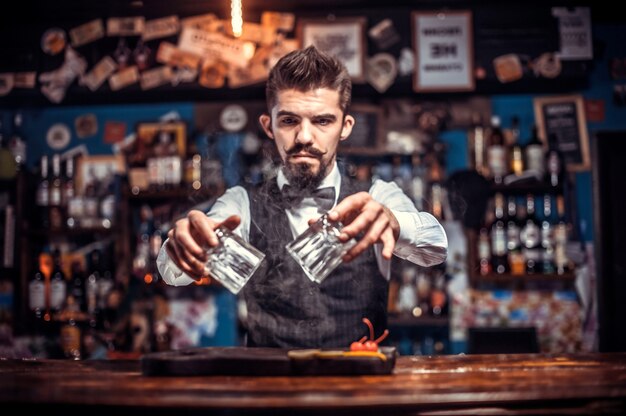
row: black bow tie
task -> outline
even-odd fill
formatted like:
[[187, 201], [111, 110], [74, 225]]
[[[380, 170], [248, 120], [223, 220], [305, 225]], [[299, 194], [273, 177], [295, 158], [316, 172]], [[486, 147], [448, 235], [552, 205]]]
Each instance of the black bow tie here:
[[299, 205], [305, 197], [312, 197], [318, 205], [321, 210], [326, 211], [330, 210], [333, 206], [335, 201], [335, 191], [334, 187], [318, 188], [309, 193], [300, 189], [295, 188], [287, 184], [282, 187], [281, 193], [285, 208], [292, 208]]

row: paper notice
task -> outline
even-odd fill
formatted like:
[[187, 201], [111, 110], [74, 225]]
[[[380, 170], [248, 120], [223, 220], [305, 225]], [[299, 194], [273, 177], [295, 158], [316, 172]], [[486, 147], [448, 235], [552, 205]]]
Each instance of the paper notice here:
[[137, 36], [143, 33], [145, 21], [144, 17], [125, 17], [121, 18], [109, 18], [107, 21], [107, 36], [111, 37], [114, 36]]
[[70, 37], [72, 47], [77, 47], [97, 40], [105, 36], [104, 26], [101, 19], [96, 19], [89, 22], [74, 28], [70, 30]]
[[157, 62], [176, 67], [198, 68], [201, 57], [198, 55], [180, 49], [173, 44], [168, 42], [161, 42], [158, 49], [156, 58]]
[[110, 57], [106, 56], [99, 61], [92, 69], [91, 71], [81, 78], [80, 83], [88, 87], [92, 91], [97, 90], [102, 84], [105, 81], [114, 73], [117, 68], [117, 65], [114, 60]]
[[109, 83], [111, 90], [116, 91], [135, 83], [139, 81], [139, 72], [137, 66], [132, 66], [124, 69], [115, 74], [109, 79]]
[[157, 68], [156, 68], [145, 71], [141, 74], [141, 78], [140, 83], [142, 90], [152, 89], [170, 82], [173, 77], [173, 73], [171, 67], [167, 66], [162, 66]]
[[180, 22], [177, 15], [169, 16], [145, 22], [145, 25], [142, 37], [144, 41], [148, 41], [154, 39], [166, 37], [177, 34], [180, 30]]

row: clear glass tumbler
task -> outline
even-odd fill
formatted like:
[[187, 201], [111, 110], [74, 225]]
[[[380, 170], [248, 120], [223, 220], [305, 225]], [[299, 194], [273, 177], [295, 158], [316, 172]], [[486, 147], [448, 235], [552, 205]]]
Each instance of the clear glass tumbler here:
[[215, 231], [219, 241], [218, 246], [212, 248], [207, 251], [209, 258], [205, 265], [211, 276], [234, 294], [237, 294], [244, 286], [262, 263], [265, 255], [253, 246], [225, 227], [219, 227]]
[[338, 266], [342, 263], [342, 258], [347, 252], [351, 248], [356, 244], [356, 240], [351, 239], [344, 243], [339, 240], [339, 236], [344, 225], [339, 222], [329, 220], [327, 214], [325, 214], [294, 240], [285, 246], [290, 255], [296, 260], [310, 279], [315, 282], [320, 283]]

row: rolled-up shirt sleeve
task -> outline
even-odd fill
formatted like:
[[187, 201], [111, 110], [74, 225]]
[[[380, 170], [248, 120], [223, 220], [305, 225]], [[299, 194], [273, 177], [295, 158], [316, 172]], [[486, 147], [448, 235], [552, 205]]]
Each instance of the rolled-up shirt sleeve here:
[[446, 260], [448, 243], [445, 231], [437, 219], [429, 213], [418, 211], [413, 202], [394, 182], [387, 182], [377, 179], [370, 189], [370, 195], [377, 201], [391, 210], [400, 225], [400, 233], [393, 252], [396, 256], [421, 266], [433, 266], [441, 263]]
[[[249, 200], [247, 192], [243, 187], [235, 186], [227, 190], [213, 205], [207, 215], [217, 221], [221, 221], [232, 215], [239, 215], [241, 219], [241, 224], [233, 231], [246, 241], [249, 241], [250, 217]], [[158, 270], [165, 283], [174, 286], [181, 286], [188, 285], [196, 281], [183, 272], [170, 258], [165, 247], [169, 239], [167, 239], [161, 247], [156, 261]]]

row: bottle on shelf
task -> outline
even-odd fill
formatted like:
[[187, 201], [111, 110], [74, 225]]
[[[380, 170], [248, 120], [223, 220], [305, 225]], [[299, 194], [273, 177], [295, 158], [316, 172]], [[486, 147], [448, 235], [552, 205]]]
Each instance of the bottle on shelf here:
[[22, 113], [18, 111], [14, 114], [13, 121], [13, 130], [9, 145], [9, 147], [14, 158], [17, 170], [20, 170], [22, 166], [26, 163], [27, 150], [27, 146], [21, 131], [23, 122], [23, 118]]
[[544, 274], [551, 274], [555, 273], [554, 252], [554, 232], [552, 222], [552, 198], [550, 194], [545, 194], [543, 198], [543, 216], [541, 224], [541, 236], [542, 258], [542, 263], [541, 267]]
[[60, 155], [55, 153], [52, 157], [52, 175], [49, 186], [49, 218], [50, 229], [57, 230], [62, 229], [64, 221], [62, 209], [62, 197], [63, 193], [61, 173]]
[[48, 159], [48, 155], [43, 155], [40, 160], [40, 176], [37, 185], [36, 194], [35, 196], [37, 208], [37, 216], [39, 224], [38, 225], [44, 228], [49, 228], [49, 213], [50, 187]]
[[480, 229], [477, 244], [477, 251], [479, 262], [479, 273], [482, 277], [490, 274], [492, 269], [491, 264], [491, 244], [488, 229], [484, 227]]
[[491, 119], [491, 128], [489, 134], [487, 152], [487, 164], [489, 168], [490, 174], [496, 184], [500, 184], [508, 171], [507, 160], [507, 151], [503, 132], [501, 128], [501, 124], [500, 117], [494, 114]]
[[523, 152], [521, 146], [519, 142], [519, 119], [517, 116], [513, 116], [511, 123], [511, 139], [510, 162], [510, 171], [516, 176], [522, 175], [524, 168]]
[[64, 306], [67, 295], [67, 284], [65, 274], [62, 269], [61, 254], [59, 250], [55, 249], [53, 252], [53, 268], [50, 283], [50, 293], [49, 302], [50, 310], [53, 316], [59, 313]]
[[89, 259], [88, 264], [89, 274], [85, 283], [86, 309], [89, 319], [90, 326], [95, 327], [97, 326], [99, 316], [98, 299], [98, 281], [100, 278], [100, 254], [99, 250], [92, 250], [89, 254]]
[[555, 248], [554, 259], [557, 275], [563, 275], [571, 270], [570, 263], [566, 253], [566, 249], [568, 237], [568, 227], [565, 215], [565, 204], [563, 195], [557, 195], [557, 210], [558, 222], [554, 231], [554, 240]]
[[477, 112], [472, 114], [472, 125], [468, 133], [468, 146], [470, 153], [470, 161], [471, 167], [483, 176], [488, 177], [487, 156], [487, 152], [486, 133], [480, 113]]
[[80, 262], [76, 260], [72, 262], [71, 267], [71, 275], [69, 283], [68, 296], [71, 295], [79, 311], [84, 312], [86, 311], [86, 302], [85, 283], [86, 277], [84, 272], [83, 267]]
[[500, 193], [496, 193], [494, 199], [494, 204], [495, 220], [492, 224], [491, 229], [491, 252], [492, 270], [498, 274], [505, 274], [508, 270], [508, 261], [507, 242], [506, 231], [504, 221], [504, 196]]
[[558, 147], [558, 141], [555, 134], [551, 133], [548, 137], [548, 151], [546, 155], [546, 170], [547, 182], [553, 187], [563, 186], [562, 172], [563, 170], [563, 160]]
[[520, 232], [520, 236], [523, 248], [523, 251], [526, 264], [526, 273], [531, 274], [540, 273], [541, 241], [540, 227], [535, 214], [535, 196], [532, 194], [528, 194], [526, 198], [526, 220]]
[[531, 172], [536, 176], [539, 181], [543, 180], [545, 173], [545, 156], [544, 147], [538, 136], [538, 130], [536, 125], [533, 125], [530, 139], [524, 149], [524, 153], [526, 170]]
[[60, 344], [65, 358], [76, 360], [82, 359], [82, 332], [79, 323], [81, 316], [80, 308], [73, 295], [69, 294], [66, 300], [63, 311], [59, 315], [59, 320], [61, 321], [60, 334]]
[[509, 270], [512, 275], [523, 275], [525, 272], [525, 260], [521, 250], [520, 231], [520, 226], [517, 205], [517, 198], [513, 195], [509, 195], [507, 201], [507, 219], [506, 241], [509, 264]]
[[42, 267], [42, 260], [40, 255], [37, 269], [33, 274], [28, 284], [29, 308], [33, 316], [38, 320], [43, 319], [46, 308], [46, 281]]
[[62, 182], [62, 201], [61, 206], [66, 210], [68, 206], [69, 202], [75, 195], [74, 170], [74, 159], [70, 156], [65, 162], [65, 175]]

